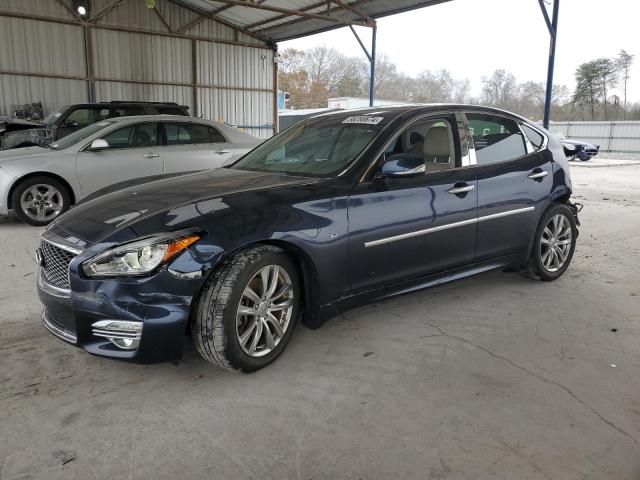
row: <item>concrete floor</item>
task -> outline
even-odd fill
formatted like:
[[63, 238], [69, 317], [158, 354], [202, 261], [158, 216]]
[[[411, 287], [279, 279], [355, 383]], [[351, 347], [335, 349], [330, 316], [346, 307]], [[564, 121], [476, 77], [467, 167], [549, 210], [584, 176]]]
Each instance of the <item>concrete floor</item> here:
[[314, 332], [299, 327], [284, 355], [272, 366], [253, 375], [225, 373], [202, 361], [192, 348], [180, 365], [137, 366], [93, 357], [58, 340], [43, 329], [34, 285], [36, 269], [31, 259], [40, 231], [11, 219], [0, 221], [0, 460], [0, 479], [107, 479], [111, 478], [194, 479], [403, 479], [640, 479], [640, 165], [585, 169], [583, 165], [572, 168], [577, 198], [586, 205], [581, 217], [583, 224], [573, 265], [561, 279], [553, 283], [534, 282], [514, 274], [491, 273], [351, 311]]

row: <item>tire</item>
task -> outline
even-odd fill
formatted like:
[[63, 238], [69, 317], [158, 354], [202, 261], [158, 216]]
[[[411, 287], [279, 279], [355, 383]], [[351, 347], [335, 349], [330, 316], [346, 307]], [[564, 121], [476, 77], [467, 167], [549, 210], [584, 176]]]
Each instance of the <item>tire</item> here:
[[[17, 217], [22, 221], [30, 225], [37, 226], [44, 226], [48, 224], [60, 215], [69, 209], [71, 202], [71, 196], [69, 190], [59, 181], [51, 177], [45, 176], [34, 176], [21, 181], [14, 190], [11, 197], [11, 205]], [[27, 207], [31, 203], [31, 208]]]
[[[302, 291], [300, 277], [296, 265], [282, 249], [268, 245], [259, 245], [242, 251], [225, 261], [209, 278], [203, 288], [191, 321], [191, 330], [196, 349], [204, 359], [225, 369], [249, 373], [265, 367], [272, 362], [282, 353], [289, 341], [298, 319], [302, 301]], [[262, 274], [267, 271], [267, 285], [271, 287], [275, 278], [275, 293], [266, 302], [262, 301], [271, 289], [263, 290], [264, 280]], [[291, 289], [277, 297], [278, 291], [284, 291], [288, 284]], [[278, 321], [281, 330], [279, 335], [273, 320]], [[273, 302], [272, 319], [267, 307]], [[251, 312], [246, 315], [241, 314], [240, 309]], [[254, 294], [261, 303], [253, 302]], [[290, 307], [280, 308], [290, 302]], [[271, 339], [270, 346], [268, 340], [269, 335]]]
[[591, 157], [588, 157], [584, 158], [579, 158], [580, 160], [584, 162], [589, 161]]
[[572, 155], [569, 157], [568, 156], [568, 161], [575, 161], [576, 157], [576, 155], [574, 154]]
[[[578, 232], [576, 222], [572, 211], [566, 204], [554, 204], [543, 214], [535, 235], [530, 258], [526, 266], [525, 271], [530, 277], [544, 281], [553, 281], [560, 277], [566, 270], [570, 264], [574, 253]], [[554, 222], [557, 217], [563, 226], [556, 230]]]

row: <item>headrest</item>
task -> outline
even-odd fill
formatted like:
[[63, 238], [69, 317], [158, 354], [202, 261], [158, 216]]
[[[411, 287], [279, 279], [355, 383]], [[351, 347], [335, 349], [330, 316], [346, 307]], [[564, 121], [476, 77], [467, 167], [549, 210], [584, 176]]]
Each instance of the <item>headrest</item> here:
[[434, 126], [429, 129], [426, 135], [423, 148], [423, 152], [425, 156], [442, 157], [448, 159], [450, 156], [450, 140], [447, 127], [441, 126]]

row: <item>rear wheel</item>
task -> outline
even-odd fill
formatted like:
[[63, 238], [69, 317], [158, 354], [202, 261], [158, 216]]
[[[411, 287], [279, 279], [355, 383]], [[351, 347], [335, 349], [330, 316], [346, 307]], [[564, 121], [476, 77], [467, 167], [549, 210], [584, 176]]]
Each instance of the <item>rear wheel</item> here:
[[66, 187], [59, 181], [53, 178], [45, 176], [35, 176], [27, 179], [18, 184], [12, 194], [11, 200], [13, 209], [17, 217], [24, 222], [36, 226], [45, 226], [69, 208], [71, 201], [70, 193]]
[[225, 369], [251, 372], [264, 367], [276, 359], [282, 352], [289, 341], [298, 318], [302, 298], [300, 280], [296, 266], [282, 250], [268, 245], [260, 245], [240, 252], [225, 262], [213, 275], [206, 284], [200, 297], [192, 323], [192, 332], [196, 348], [203, 358]]
[[578, 231], [573, 213], [567, 205], [557, 204], [548, 209], [544, 214], [536, 233], [530, 259], [527, 266], [527, 272], [532, 276], [544, 281], [552, 281], [561, 276], [567, 269], [573, 257]]

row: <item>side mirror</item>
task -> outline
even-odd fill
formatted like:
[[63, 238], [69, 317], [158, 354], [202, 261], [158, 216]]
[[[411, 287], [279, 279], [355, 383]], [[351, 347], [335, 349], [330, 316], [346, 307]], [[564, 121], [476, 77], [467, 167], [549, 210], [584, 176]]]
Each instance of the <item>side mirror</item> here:
[[107, 141], [103, 139], [95, 139], [91, 144], [89, 148], [90, 151], [99, 151], [110, 148], [109, 147], [109, 145]]
[[405, 154], [398, 154], [392, 156], [385, 160], [379, 177], [386, 178], [410, 177], [425, 174], [425, 162], [423, 157]]

